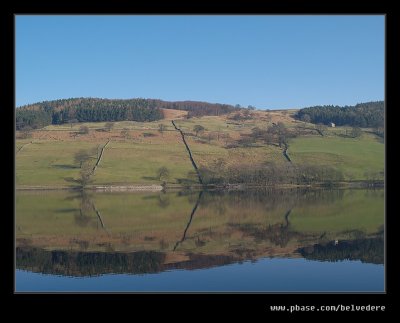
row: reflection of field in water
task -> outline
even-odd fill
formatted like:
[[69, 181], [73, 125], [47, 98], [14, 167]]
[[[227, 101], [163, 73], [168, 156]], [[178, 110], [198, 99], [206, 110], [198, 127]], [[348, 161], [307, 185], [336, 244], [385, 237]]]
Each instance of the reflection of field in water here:
[[[93, 253], [104, 253], [108, 263], [125, 252], [126, 263], [145, 257], [156, 257], [162, 265], [194, 260], [201, 263], [207, 257], [215, 262], [239, 261], [269, 256], [311, 257], [318, 252], [320, 259], [323, 252], [340, 250], [331, 246], [333, 241], [347, 241], [347, 250], [354, 248], [369, 249], [360, 241], [378, 236], [383, 230], [383, 191], [352, 190], [314, 191], [283, 190], [273, 192], [243, 192], [133, 193], [112, 193], [18, 192], [16, 207], [16, 238], [20, 253], [34, 248], [36, 253], [54, 250], [69, 252], [72, 260], [79, 253], [80, 257], [94, 258]], [[323, 247], [309, 248], [316, 244]], [[344, 242], [338, 246], [345, 246]]]

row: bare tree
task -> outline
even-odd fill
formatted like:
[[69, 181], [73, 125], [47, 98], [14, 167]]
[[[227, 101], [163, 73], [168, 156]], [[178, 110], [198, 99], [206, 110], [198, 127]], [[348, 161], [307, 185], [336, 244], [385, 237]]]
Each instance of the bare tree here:
[[83, 189], [89, 184], [93, 182], [92, 177], [93, 173], [92, 172], [92, 168], [90, 164], [88, 163], [84, 163], [79, 174], [79, 177], [78, 182]]
[[131, 136], [128, 130], [126, 129], [125, 129], [120, 132], [120, 133], [122, 137], [126, 139], [130, 139], [131, 137]]
[[212, 167], [218, 174], [222, 174], [225, 170], [226, 165], [226, 161], [222, 158], [219, 158], [212, 163]]
[[263, 137], [264, 142], [269, 145], [273, 144], [274, 140], [274, 135], [271, 133], [267, 131], [267, 133], [266, 131]]
[[32, 137], [32, 132], [30, 130], [26, 129], [23, 130], [18, 133], [17, 138], [22, 139], [27, 139]]
[[223, 139], [224, 139], [225, 145], [229, 145], [228, 144], [231, 139], [231, 137], [229, 133], [223, 133], [219, 136]]
[[72, 128], [75, 123], [79, 123], [79, 120], [75, 119], [71, 119], [67, 121], [68, 125], [69, 123], [70, 125], [71, 130]]
[[294, 126], [295, 132], [295, 134], [298, 136], [302, 134], [305, 128], [305, 125], [301, 123], [297, 124], [296, 124], [295, 128]]
[[255, 127], [251, 129], [252, 131], [251, 136], [253, 137], [254, 141], [254, 142], [258, 139], [262, 139], [265, 135], [266, 131], [259, 128], [259, 127]]
[[79, 133], [82, 134], [89, 134], [89, 128], [86, 126], [81, 126], [79, 129]]
[[315, 126], [318, 132], [322, 135], [324, 135], [327, 129], [327, 126], [321, 123], [320, 123]]
[[161, 134], [163, 138], [163, 133], [167, 128], [168, 127], [163, 124], [159, 124], [158, 126], [158, 130]]
[[193, 132], [194, 130], [196, 134], [196, 137], [198, 137], [198, 134], [202, 132], [204, 132], [205, 128], [203, 126], [199, 125], [195, 125], [193, 128]]
[[91, 155], [89, 151], [83, 150], [79, 150], [76, 154], [75, 152], [74, 159], [75, 163], [77, 163], [81, 166], [79, 167], [82, 168], [82, 165], [91, 158]]
[[384, 138], [384, 128], [382, 127], [375, 127], [373, 130], [374, 133], [378, 136], [382, 138]]
[[357, 127], [353, 127], [351, 131], [351, 136], [354, 138], [360, 137], [362, 133], [362, 132], [361, 128]]
[[109, 132], [114, 128], [114, 123], [112, 122], [106, 122], [104, 126], [104, 129]]
[[267, 131], [265, 135], [265, 140], [267, 143], [271, 141], [274, 137], [276, 139], [280, 147], [287, 144], [287, 140], [289, 133], [287, 129], [284, 124], [285, 123], [279, 122], [276, 124], [271, 125], [273, 126], [268, 127]]
[[217, 134], [213, 132], [209, 132], [208, 135], [208, 143], [212, 142], [210, 141], [215, 139], [217, 138]]
[[168, 168], [167, 168], [164, 166], [160, 168], [157, 171], [157, 176], [160, 181], [164, 181], [168, 180], [170, 174]]

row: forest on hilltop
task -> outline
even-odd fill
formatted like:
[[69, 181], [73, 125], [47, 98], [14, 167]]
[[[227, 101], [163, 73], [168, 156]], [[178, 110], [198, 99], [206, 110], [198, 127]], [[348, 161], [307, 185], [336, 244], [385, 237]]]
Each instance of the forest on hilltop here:
[[373, 101], [375, 102], [360, 103], [354, 106], [335, 106], [331, 105], [325, 106], [314, 106], [301, 109], [296, 113], [295, 118], [299, 119], [306, 122], [311, 122], [317, 124], [328, 124], [332, 122], [337, 126], [344, 126], [380, 128], [384, 127], [384, 101]]
[[228, 113], [239, 108], [231, 105], [192, 101], [171, 102], [154, 99], [125, 99], [127, 100], [115, 99], [83, 98], [73, 98], [48, 101], [23, 106], [16, 109], [16, 130], [41, 128], [51, 124], [58, 124], [84, 122], [126, 121], [139, 121], [139, 122], [160, 120], [164, 117], [161, 109], [172, 109], [188, 111], [188, 117], [211, 115], [219, 115]]

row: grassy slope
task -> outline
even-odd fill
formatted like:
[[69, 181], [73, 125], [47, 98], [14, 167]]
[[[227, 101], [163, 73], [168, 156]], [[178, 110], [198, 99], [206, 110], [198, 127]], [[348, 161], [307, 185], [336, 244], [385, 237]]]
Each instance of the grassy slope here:
[[289, 153], [294, 163], [308, 163], [314, 165], [330, 165], [336, 167], [342, 171], [347, 179], [361, 179], [365, 178], [364, 172], [376, 172], [383, 171], [384, 167], [384, 145], [378, 141], [375, 137], [366, 134], [359, 138], [345, 138], [336, 136], [318, 137], [303, 137], [291, 139]]
[[[170, 171], [169, 183], [176, 183], [178, 179], [185, 178], [192, 167], [179, 135], [172, 127], [170, 120], [165, 120], [158, 122], [143, 123], [127, 121], [115, 123], [114, 129], [110, 133], [95, 131], [104, 127], [104, 123], [86, 123], [91, 130], [90, 135], [82, 135], [74, 138], [70, 135], [83, 124], [72, 125], [49, 126], [43, 131], [36, 131], [32, 139], [16, 140], [16, 148], [32, 140], [33, 144], [26, 145], [16, 156], [16, 186], [33, 185], [75, 185], [68, 178], [78, 178], [79, 168], [73, 159], [75, 153], [82, 149], [92, 149], [105, 144], [110, 137], [112, 140], [105, 151], [102, 161], [94, 177], [94, 183], [99, 184], [135, 183], [152, 184], [161, 183], [156, 177], [157, 169], [165, 165]], [[222, 158], [226, 165], [251, 165], [273, 161], [275, 164], [286, 163], [280, 148], [259, 143], [254, 147], [225, 149], [227, 141], [222, 137], [226, 134], [235, 139], [239, 138], [241, 133], [250, 133], [253, 127], [265, 128], [272, 122], [282, 121], [289, 127], [293, 127], [297, 124], [290, 118], [292, 111], [287, 113], [277, 112], [256, 112], [256, 117], [238, 124], [225, 116], [184, 119], [177, 120], [177, 124], [187, 134], [187, 141], [199, 166], [211, 166], [217, 159]], [[334, 166], [342, 170], [347, 179], [363, 179], [365, 172], [378, 172], [384, 169], [384, 145], [373, 136], [365, 133], [358, 139], [340, 137], [336, 135], [345, 132], [342, 128], [328, 129], [327, 136], [323, 137], [316, 135], [299, 137], [290, 140], [289, 152], [294, 164], [309, 163], [316, 165]], [[207, 130], [196, 138], [192, 128], [197, 124], [204, 126]], [[162, 136], [157, 130], [161, 122], [168, 127]], [[131, 138], [125, 139], [121, 134], [122, 129], [128, 129]], [[143, 133], [152, 133], [154, 137], [145, 137]], [[208, 136], [211, 131], [213, 137], [210, 141]]]
[[93, 143], [81, 141], [73, 144], [66, 142], [56, 142], [48, 140], [40, 140], [26, 146], [17, 154], [16, 161], [16, 185], [71, 185], [64, 178], [77, 176], [79, 172], [79, 166], [73, 162], [74, 154], [81, 149], [91, 149], [97, 146]]
[[161, 141], [154, 141], [147, 144], [121, 142], [111, 142], [106, 149], [100, 166], [96, 172], [95, 179], [95, 183], [105, 184], [110, 183], [159, 183], [156, 173], [158, 168], [165, 166], [169, 169], [170, 177], [168, 182], [172, 183], [176, 183], [179, 178], [186, 178], [187, 173], [192, 169], [191, 164], [187, 157], [185, 148], [178, 140], [177, 133], [168, 134], [172, 137], [171, 143], [167, 145]]
[[[187, 136], [186, 139], [192, 151], [193, 156], [198, 166], [210, 166], [218, 159], [224, 159], [226, 166], [262, 163], [269, 161], [273, 161], [277, 164], [286, 162], [282, 155], [282, 150], [274, 146], [262, 145], [258, 145], [257, 147], [245, 148], [244, 147], [225, 149], [226, 140], [222, 136], [228, 133], [230, 137], [236, 139], [240, 137], [240, 133], [250, 133], [252, 128], [256, 126], [261, 127], [266, 127], [266, 122], [258, 120], [249, 120], [244, 122], [242, 126], [232, 124], [224, 117], [204, 117], [202, 118], [194, 118], [190, 120], [181, 120], [177, 121], [178, 126], [186, 133], [194, 133], [193, 130], [194, 125], [201, 125], [207, 130], [197, 136]], [[208, 138], [209, 131], [213, 133], [214, 138], [210, 140]], [[218, 140], [218, 131], [221, 137]]]

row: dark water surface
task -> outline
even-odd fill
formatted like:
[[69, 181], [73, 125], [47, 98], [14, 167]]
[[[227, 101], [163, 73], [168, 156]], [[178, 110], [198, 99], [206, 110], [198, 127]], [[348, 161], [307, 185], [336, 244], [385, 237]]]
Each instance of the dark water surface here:
[[176, 292], [182, 291], [261, 292], [314, 291], [320, 292], [341, 291], [361, 291], [384, 292], [384, 190], [275, 190], [273, 191], [165, 193], [113, 193], [17, 192], [16, 211], [16, 292], [47, 291], [55, 292], [80, 291], [143, 292], [147, 291]]

